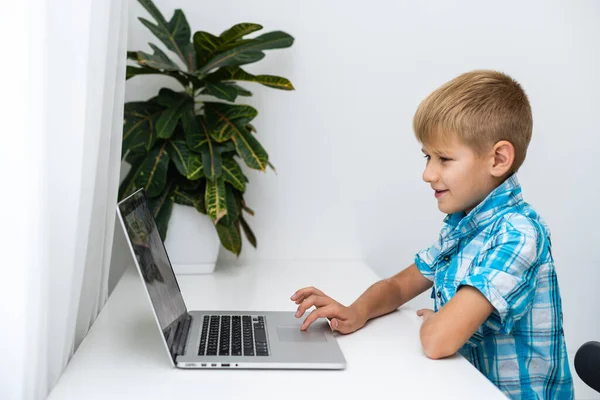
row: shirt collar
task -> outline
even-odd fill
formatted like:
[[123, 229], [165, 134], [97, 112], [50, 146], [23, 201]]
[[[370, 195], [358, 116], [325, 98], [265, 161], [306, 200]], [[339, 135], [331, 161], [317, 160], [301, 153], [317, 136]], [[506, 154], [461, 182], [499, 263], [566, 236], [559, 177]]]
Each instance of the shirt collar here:
[[485, 226], [496, 217], [502, 211], [519, 205], [523, 203], [522, 192], [520, 184], [515, 173], [513, 174], [494, 190], [466, 216], [464, 211], [447, 215], [444, 220], [445, 223], [453, 227], [453, 233], [456, 235], [465, 236], [474, 230], [481, 226]]

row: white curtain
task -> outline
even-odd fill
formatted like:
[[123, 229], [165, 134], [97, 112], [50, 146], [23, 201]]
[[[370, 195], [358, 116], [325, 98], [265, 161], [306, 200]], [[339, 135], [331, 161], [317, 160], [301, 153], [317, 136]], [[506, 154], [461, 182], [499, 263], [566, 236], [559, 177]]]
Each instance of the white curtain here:
[[8, 106], [11, 115], [1, 117], [11, 119], [1, 137], [11, 137], [2, 152], [2, 175], [6, 184], [1, 207], [5, 223], [2, 229], [2, 243], [7, 244], [6, 273], [3, 285], [14, 285], [0, 295], [2, 328], [9, 342], [2, 345], [6, 355], [0, 366], [0, 399], [44, 399], [58, 380], [73, 353], [91, 326], [108, 297], [108, 280], [119, 176], [125, 78], [127, 19], [127, 0], [27, 0], [24, 4], [8, 5], [8, 20], [15, 17], [8, 29], [2, 28], [3, 38], [16, 42], [11, 47], [23, 57], [7, 68], [7, 58], [2, 57], [2, 83], [12, 84], [21, 97], [15, 97]]

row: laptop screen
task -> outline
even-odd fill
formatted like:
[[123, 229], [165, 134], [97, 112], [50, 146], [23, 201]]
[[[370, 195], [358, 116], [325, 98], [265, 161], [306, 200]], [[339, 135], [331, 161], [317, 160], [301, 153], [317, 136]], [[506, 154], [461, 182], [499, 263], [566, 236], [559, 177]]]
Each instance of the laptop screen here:
[[174, 322], [181, 319], [187, 312], [181, 293], [163, 243], [159, 234], [152, 212], [148, 206], [144, 192], [140, 190], [118, 204], [120, 213], [132, 251], [133, 251], [161, 329], [167, 342], [172, 342], [175, 328]]

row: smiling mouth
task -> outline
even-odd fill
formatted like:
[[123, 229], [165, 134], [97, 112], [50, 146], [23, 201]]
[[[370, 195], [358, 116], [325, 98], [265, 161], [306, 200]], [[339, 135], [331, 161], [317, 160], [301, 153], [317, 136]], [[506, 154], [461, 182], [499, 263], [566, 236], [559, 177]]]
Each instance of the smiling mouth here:
[[435, 190], [435, 197], [438, 198], [440, 197], [447, 192], [449, 191], [447, 190]]

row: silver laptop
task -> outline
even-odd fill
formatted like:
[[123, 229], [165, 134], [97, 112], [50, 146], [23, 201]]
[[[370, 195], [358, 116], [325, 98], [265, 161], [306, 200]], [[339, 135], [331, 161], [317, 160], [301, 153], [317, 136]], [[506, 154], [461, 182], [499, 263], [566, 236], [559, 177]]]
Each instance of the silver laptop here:
[[294, 316], [294, 312], [245, 311], [224, 311], [220, 310], [188, 311], [151, 211], [148, 206], [144, 190], [140, 189], [119, 203], [117, 209], [132, 255], [145, 287], [171, 363], [178, 368], [231, 368], [290, 369], [345, 369], [346, 361], [327, 322], [319, 319], [306, 331], [300, 331], [301, 321]]

